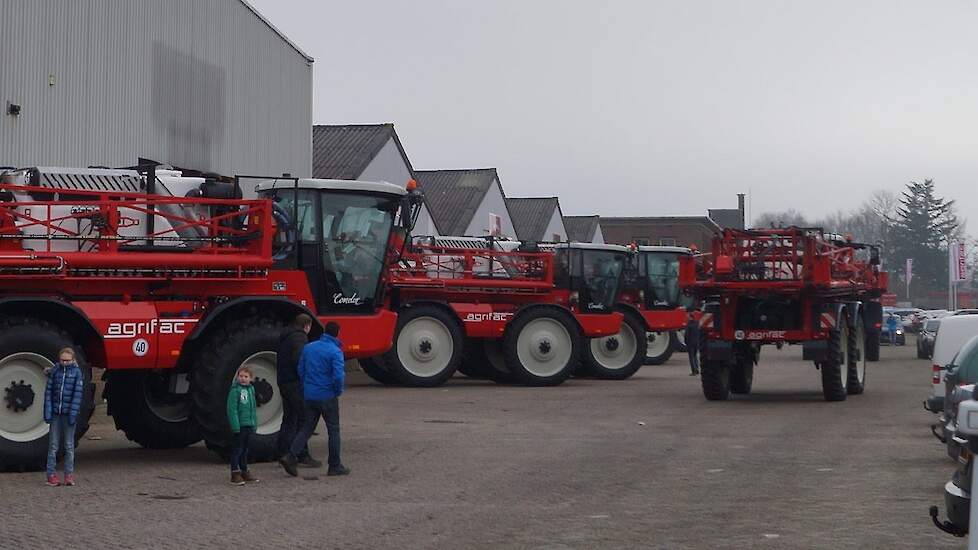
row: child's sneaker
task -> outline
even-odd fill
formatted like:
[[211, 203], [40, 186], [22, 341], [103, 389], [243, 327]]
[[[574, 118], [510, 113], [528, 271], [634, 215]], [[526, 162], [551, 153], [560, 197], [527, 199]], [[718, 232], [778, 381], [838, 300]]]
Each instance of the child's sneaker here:
[[54, 487], [60, 486], [61, 484], [57, 474], [52, 474], [47, 476], [46, 484], [49, 486]]
[[64, 485], [67, 486], [75, 486], [75, 478], [73, 473], [70, 473], [65, 475]]
[[245, 484], [245, 482], [241, 472], [236, 471], [231, 473], [231, 477], [230, 481], [231, 485], [240, 486]]

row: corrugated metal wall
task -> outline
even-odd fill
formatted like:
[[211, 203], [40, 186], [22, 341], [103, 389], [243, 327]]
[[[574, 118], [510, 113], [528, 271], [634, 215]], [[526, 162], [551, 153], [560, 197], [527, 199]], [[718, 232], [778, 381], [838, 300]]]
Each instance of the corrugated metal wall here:
[[[119, 166], [133, 165], [140, 156], [180, 166], [223, 173], [276, 174], [287, 172], [302, 176], [311, 175], [312, 64], [239, 0], [2, 0], [0, 10], [0, 165]], [[20, 116], [7, 115], [8, 101], [23, 106]]]

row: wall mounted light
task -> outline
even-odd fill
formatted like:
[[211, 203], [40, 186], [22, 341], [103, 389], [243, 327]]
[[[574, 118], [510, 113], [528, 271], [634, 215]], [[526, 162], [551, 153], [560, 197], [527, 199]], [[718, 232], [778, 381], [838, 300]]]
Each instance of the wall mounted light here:
[[6, 111], [7, 114], [13, 116], [18, 116], [21, 112], [22, 109], [21, 105], [13, 103], [8, 101]]

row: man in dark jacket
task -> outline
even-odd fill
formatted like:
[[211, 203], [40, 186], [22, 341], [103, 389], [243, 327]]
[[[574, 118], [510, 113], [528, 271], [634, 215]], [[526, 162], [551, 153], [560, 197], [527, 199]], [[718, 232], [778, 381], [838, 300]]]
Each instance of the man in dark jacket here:
[[305, 346], [298, 365], [298, 374], [303, 386], [303, 393], [306, 404], [304, 422], [293, 442], [289, 453], [279, 461], [289, 475], [297, 476], [297, 457], [306, 446], [321, 415], [325, 420], [328, 436], [328, 468], [327, 475], [346, 475], [350, 471], [340, 461], [339, 397], [344, 390], [345, 378], [345, 363], [341, 343], [338, 338], [340, 326], [334, 322], [328, 322], [320, 339]]
[[[303, 348], [308, 342], [308, 335], [312, 327], [312, 318], [306, 314], [299, 314], [293, 321], [292, 325], [283, 332], [279, 344], [277, 356], [277, 379], [283, 410], [282, 424], [277, 439], [277, 457], [283, 457], [287, 455], [299, 427], [303, 424], [304, 414], [304, 403], [303, 392], [298, 373], [298, 365]], [[308, 447], [304, 447], [297, 457], [298, 463], [310, 467], [321, 467], [322, 463], [309, 455]]]
[[689, 310], [687, 316], [688, 321], [685, 332], [685, 342], [691, 368], [690, 376], [694, 376], [698, 375], [700, 370], [698, 358], [698, 354], [700, 341], [700, 329], [699, 322], [695, 317], [693, 311]]

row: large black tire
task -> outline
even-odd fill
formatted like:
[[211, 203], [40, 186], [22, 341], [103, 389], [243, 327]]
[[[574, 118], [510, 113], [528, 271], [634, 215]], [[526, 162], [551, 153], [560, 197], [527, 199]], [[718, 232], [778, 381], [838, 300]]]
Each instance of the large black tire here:
[[647, 342], [644, 321], [636, 315], [625, 312], [621, 330], [615, 335], [602, 338], [594, 338], [586, 340], [582, 350], [583, 358], [581, 374], [587, 375], [602, 379], [623, 380], [632, 377], [643, 365], [646, 358], [646, 346]]
[[847, 395], [848, 363], [848, 326], [844, 319], [840, 319], [837, 329], [830, 332], [827, 355], [826, 360], [819, 365], [821, 374], [823, 395], [826, 401], [842, 401], [846, 399]]
[[731, 392], [731, 367], [729, 363], [725, 361], [707, 360], [702, 362], [701, 369], [701, 382], [703, 394], [707, 400], [716, 401], [728, 400]]
[[867, 334], [865, 347], [867, 360], [875, 362], [880, 360], [880, 347], [879, 334], [877, 333], [868, 331]]
[[[647, 354], [644, 361], [645, 365], [661, 365], [670, 359], [676, 348], [676, 339], [673, 332], [664, 333], [660, 332], [649, 332], [647, 335], [646, 344]], [[656, 340], [665, 338], [665, 345], [659, 346], [655, 344]]]
[[507, 326], [502, 345], [506, 367], [519, 383], [529, 386], [554, 386], [562, 383], [573, 374], [580, 361], [580, 350], [583, 339], [577, 324], [573, 317], [564, 309], [552, 306], [535, 306], [518, 314]]
[[506, 365], [506, 358], [499, 340], [491, 338], [469, 338], [465, 343], [465, 357], [463, 361], [467, 365], [465, 369], [473, 373], [473, 378], [486, 378], [498, 384], [514, 384], [519, 382]]
[[754, 364], [753, 358], [740, 356], [731, 369], [730, 376], [730, 391], [734, 394], [750, 394], [752, 387]]
[[182, 396], [166, 392], [167, 378], [160, 373], [149, 371], [111, 371], [108, 375], [104, 395], [108, 402], [108, 413], [113, 418], [116, 428], [124, 432], [128, 439], [145, 448], [160, 449], [171, 449], [187, 447], [201, 440], [202, 436], [193, 412], [193, 400], [189, 393]]
[[861, 313], [857, 318], [855, 325], [849, 327], [847, 338], [848, 351], [847, 358], [847, 393], [850, 395], [860, 395], [864, 393], [865, 386], [866, 366], [865, 350], [866, 332]]
[[3, 401], [0, 405], [0, 471], [15, 471], [38, 470], [45, 468], [50, 429], [43, 421], [44, 393], [47, 379], [42, 369], [55, 363], [62, 348], [73, 347], [84, 378], [84, 392], [82, 406], [76, 421], [76, 446], [88, 429], [90, 418], [94, 409], [94, 386], [91, 379], [91, 367], [87, 364], [82, 348], [76, 344], [67, 332], [48, 322], [32, 318], [19, 317], [0, 319], [0, 385]]
[[455, 372], [463, 358], [464, 336], [463, 331], [456, 316], [439, 307], [431, 305], [421, 305], [407, 308], [399, 312], [396, 330], [392, 347], [384, 356], [386, 369], [399, 381], [406, 386], [415, 387], [433, 387], [443, 385]]
[[[224, 458], [230, 453], [231, 433], [226, 410], [227, 396], [237, 369], [247, 362], [269, 375], [256, 374], [255, 382], [258, 405], [259, 426], [249, 442], [250, 449], [249, 460], [257, 462], [275, 459], [277, 436], [281, 421], [281, 402], [274, 374], [279, 338], [284, 325], [276, 320], [264, 317], [248, 317], [234, 320], [210, 334], [194, 359], [191, 392], [193, 397], [195, 417], [200, 427], [207, 447]], [[266, 405], [270, 409], [262, 410]]]
[[374, 357], [358, 359], [357, 361], [362, 371], [375, 381], [381, 384], [391, 386], [397, 386], [402, 385], [398, 379], [386, 369], [386, 364], [382, 355]]

